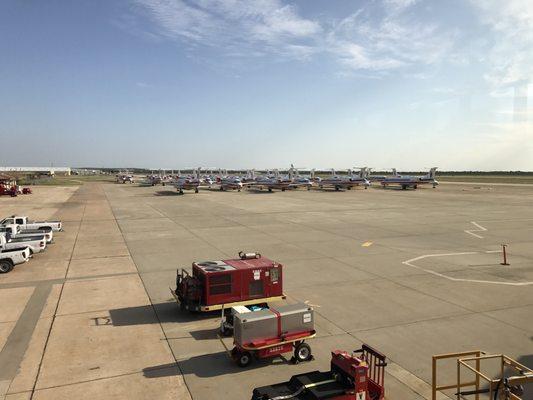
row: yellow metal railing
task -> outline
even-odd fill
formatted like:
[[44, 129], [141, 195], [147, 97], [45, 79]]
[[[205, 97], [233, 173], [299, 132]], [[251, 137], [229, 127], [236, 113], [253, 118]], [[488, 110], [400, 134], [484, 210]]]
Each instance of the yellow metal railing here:
[[[433, 356], [432, 361], [432, 400], [437, 400], [437, 391], [452, 389], [456, 389], [457, 400], [463, 399], [465, 395], [475, 395], [475, 399], [479, 400], [479, 393], [488, 393], [490, 399], [493, 399], [495, 391], [500, 390], [506, 395], [505, 399], [514, 400], [524, 400], [513, 392], [510, 388], [528, 382], [533, 382], [533, 370], [532, 370], [503, 354], [498, 354], [488, 355], [484, 352], [479, 350], [474, 351], [443, 354]], [[437, 373], [438, 361], [444, 359], [456, 359], [457, 363], [457, 382], [454, 384], [438, 385], [438, 378]], [[499, 377], [494, 380], [482, 372], [481, 367], [482, 361], [491, 360], [499, 360]], [[462, 371], [463, 367], [475, 374], [475, 381], [462, 382]], [[518, 375], [514, 376], [507, 372], [508, 377], [505, 377], [505, 368], [507, 367]], [[461, 392], [461, 389], [466, 387], [475, 387], [475, 391]], [[481, 379], [488, 384], [488, 388], [480, 390]], [[475, 363], [474, 367], [471, 362]]]

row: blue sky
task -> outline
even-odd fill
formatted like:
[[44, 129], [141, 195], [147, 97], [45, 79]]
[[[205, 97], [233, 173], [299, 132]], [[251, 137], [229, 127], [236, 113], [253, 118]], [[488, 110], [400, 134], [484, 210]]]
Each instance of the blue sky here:
[[245, 168], [284, 167], [292, 163], [305, 168], [346, 168], [366, 165], [376, 168], [423, 169], [437, 164], [441, 169], [510, 169], [533, 170], [532, 100], [527, 104], [533, 73], [533, 2], [526, 0], [372, 0], [283, 1], [279, 0], [160, 0], [30, 1], [5, 0], [0, 3], [0, 133], [3, 165], [51, 165], [166, 168], [207, 167]]

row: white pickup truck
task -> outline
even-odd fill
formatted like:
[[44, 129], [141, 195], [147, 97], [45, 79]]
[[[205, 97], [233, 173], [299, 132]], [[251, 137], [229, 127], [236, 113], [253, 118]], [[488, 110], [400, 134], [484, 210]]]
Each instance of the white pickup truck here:
[[21, 264], [27, 262], [31, 258], [29, 247], [20, 247], [12, 249], [2, 249], [2, 240], [6, 240], [2, 237], [0, 239], [0, 273], [7, 273], [11, 271], [15, 265]]
[[46, 239], [44, 235], [36, 235], [28, 237], [12, 238], [9, 232], [0, 232], [0, 248], [5, 249], [12, 249], [24, 247], [28, 247], [30, 250], [30, 254], [38, 253], [46, 249]]
[[33, 221], [29, 220], [27, 216], [19, 216], [13, 215], [0, 221], [0, 225], [14, 225], [12, 224], [20, 225], [22, 229], [33, 229], [50, 228], [54, 231], [62, 231], [62, 225], [61, 221]]
[[46, 240], [47, 244], [51, 244], [53, 240], [53, 232], [50, 228], [41, 230], [37, 229], [22, 229], [20, 225], [16, 225], [0, 225], [0, 233], [6, 232], [10, 234], [12, 238], [29, 237], [35, 236], [44, 235]]

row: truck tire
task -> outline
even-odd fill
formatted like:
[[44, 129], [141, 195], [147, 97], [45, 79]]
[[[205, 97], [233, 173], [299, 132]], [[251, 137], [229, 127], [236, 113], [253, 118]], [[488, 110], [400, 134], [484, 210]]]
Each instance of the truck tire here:
[[233, 334], [233, 329], [227, 326], [223, 326], [221, 330], [222, 335], [226, 337], [231, 337]]
[[308, 361], [311, 357], [311, 349], [309, 345], [305, 343], [300, 343], [295, 347], [294, 354], [295, 359], [299, 362]]
[[6, 273], [10, 272], [13, 268], [13, 263], [9, 260], [0, 260], [0, 273]]
[[242, 352], [240, 352], [237, 356], [237, 362], [238, 366], [242, 368], [246, 367], [251, 364], [252, 360], [252, 356], [250, 352], [246, 351]]

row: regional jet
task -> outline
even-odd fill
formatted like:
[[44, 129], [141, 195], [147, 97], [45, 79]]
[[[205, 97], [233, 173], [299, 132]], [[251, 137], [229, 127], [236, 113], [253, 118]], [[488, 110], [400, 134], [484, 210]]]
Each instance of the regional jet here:
[[[434, 167], [429, 170], [428, 174], [421, 176], [407, 176], [399, 175], [395, 174], [395, 176], [388, 177], [381, 181], [382, 186], [385, 188], [389, 186], [399, 186], [404, 190], [410, 188], [417, 189], [418, 185], [429, 184], [434, 188], [440, 183], [435, 179], [437, 167]], [[393, 170], [394, 174], [397, 171]]]

